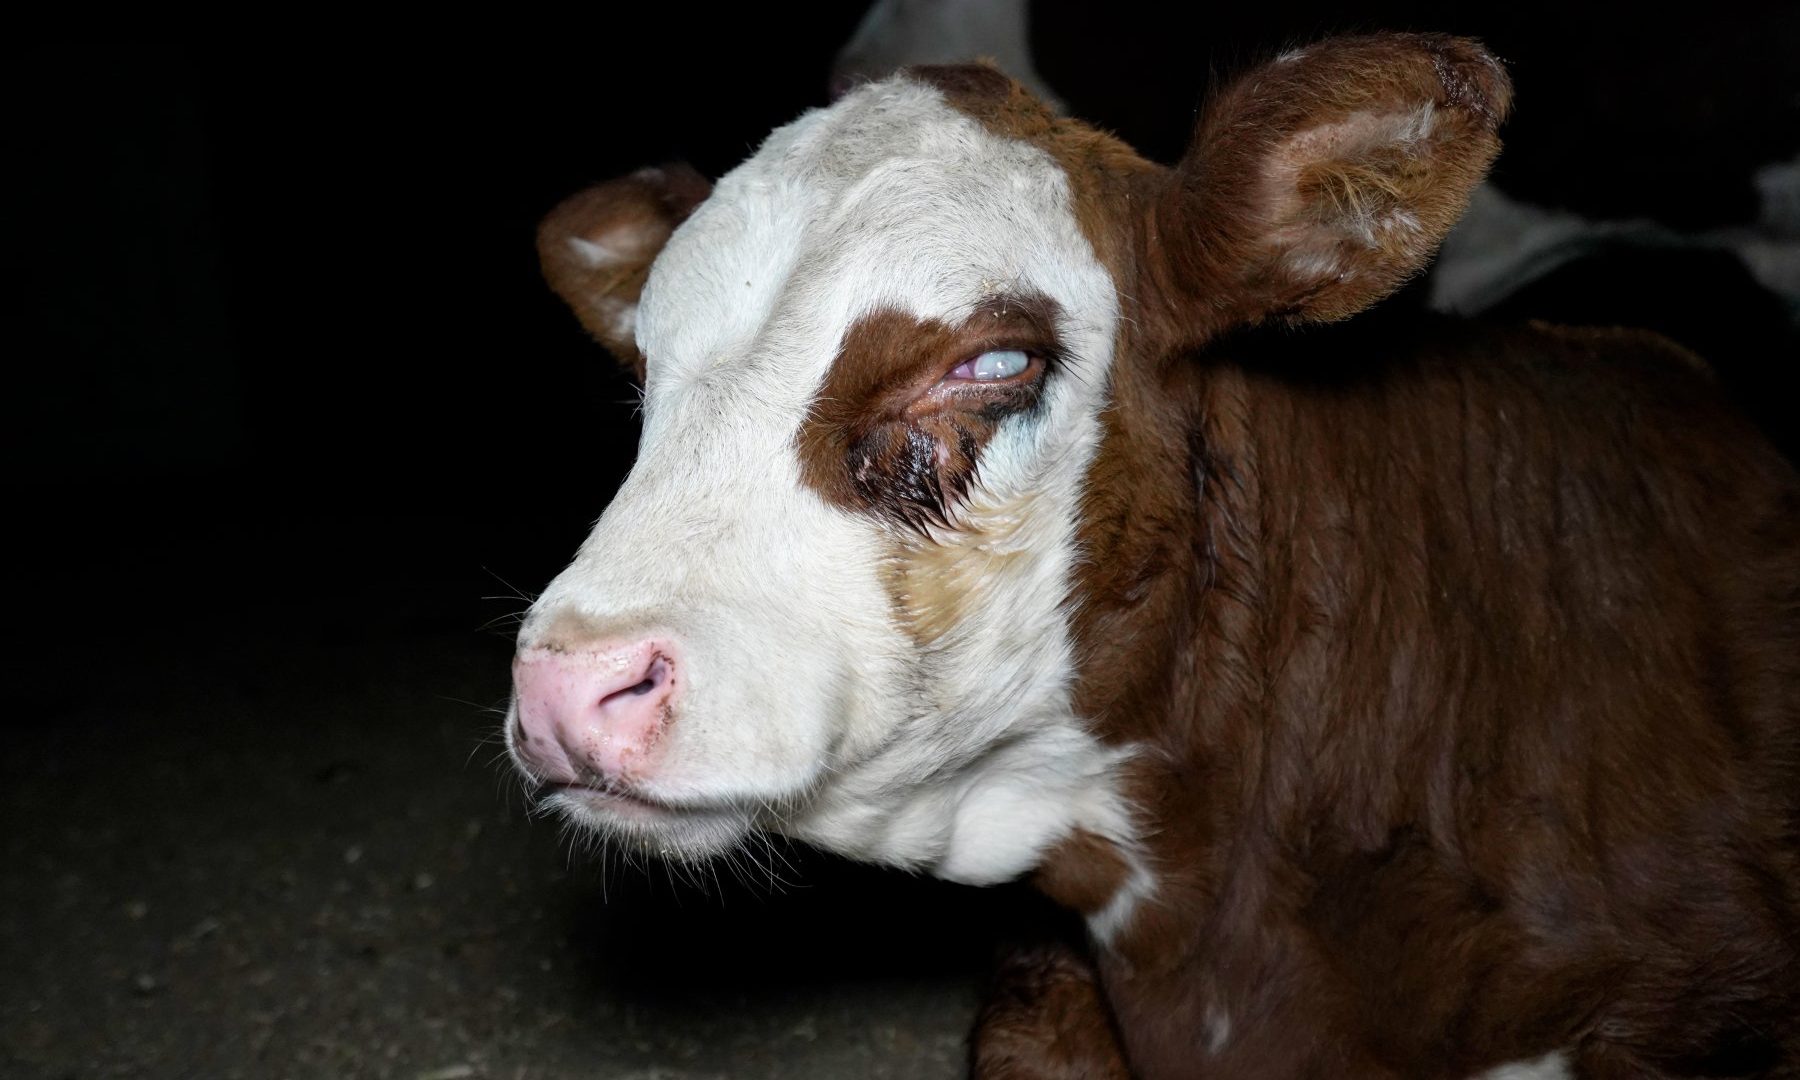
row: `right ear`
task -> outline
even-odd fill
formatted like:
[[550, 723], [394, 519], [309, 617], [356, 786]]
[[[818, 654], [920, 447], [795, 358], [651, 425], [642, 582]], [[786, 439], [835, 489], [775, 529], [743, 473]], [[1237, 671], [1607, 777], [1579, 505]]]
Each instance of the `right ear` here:
[[685, 163], [658, 168], [649, 168], [587, 189], [560, 203], [539, 225], [537, 243], [541, 267], [548, 284], [571, 308], [587, 331], [643, 382], [646, 363], [637, 348], [635, 336], [638, 301], [651, 265], [676, 227], [711, 193], [711, 183]]

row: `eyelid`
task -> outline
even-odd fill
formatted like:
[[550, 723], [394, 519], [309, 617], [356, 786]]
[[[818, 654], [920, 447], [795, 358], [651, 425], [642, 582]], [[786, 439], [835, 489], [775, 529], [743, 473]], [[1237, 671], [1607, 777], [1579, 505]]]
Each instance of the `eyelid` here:
[[1047, 371], [1053, 365], [1045, 355], [1034, 350], [1017, 349], [1013, 350], [985, 350], [966, 360], [963, 364], [971, 363], [986, 352], [1007, 351], [1023, 352], [1028, 360], [1027, 366], [1016, 374], [1009, 377], [986, 380], [952, 377], [952, 373], [964, 365], [959, 364], [913, 398], [903, 409], [901, 415], [910, 419], [947, 410], [987, 408], [1006, 400], [1016, 399], [1022, 402], [1035, 399]]

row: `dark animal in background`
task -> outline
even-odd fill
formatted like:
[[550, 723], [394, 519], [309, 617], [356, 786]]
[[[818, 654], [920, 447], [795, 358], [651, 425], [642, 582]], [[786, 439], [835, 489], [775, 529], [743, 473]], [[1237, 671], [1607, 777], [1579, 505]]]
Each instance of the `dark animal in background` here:
[[984, 885], [1025, 876], [1087, 921], [1087, 941], [1022, 955], [1010, 964], [973, 1040], [975, 1074], [986, 1077], [1592, 1077], [1800, 1074], [1800, 479], [1723, 400], [1693, 355], [1643, 332], [1383, 319], [1320, 328], [1377, 302], [1425, 263], [1497, 153], [1511, 87], [1488, 52], [1456, 37], [1382, 35], [1323, 42], [1255, 69], [1212, 98], [1186, 157], [1171, 170], [1044, 106], [989, 66], [919, 68], [864, 87], [780, 130], [715, 188], [683, 171], [649, 170], [580, 194], [546, 220], [540, 239], [548, 279], [601, 342], [645, 375], [644, 436], [639, 462], [574, 563], [538, 599], [520, 634], [508, 745], [552, 808], [621, 842], [697, 861], [766, 829], [859, 857]]

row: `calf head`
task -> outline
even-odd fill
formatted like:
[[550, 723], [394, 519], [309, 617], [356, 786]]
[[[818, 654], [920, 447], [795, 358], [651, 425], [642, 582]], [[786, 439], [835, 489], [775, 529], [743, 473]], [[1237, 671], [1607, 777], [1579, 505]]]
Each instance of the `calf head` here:
[[517, 763], [565, 816], [613, 838], [687, 859], [721, 852], [753, 829], [780, 831], [849, 854], [985, 884], [1025, 872], [1057, 838], [1081, 829], [1129, 846], [1135, 830], [1113, 775], [1133, 748], [1098, 738], [1072, 701], [1084, 660], [1070, 630], [1082, 560], [1090, 467], [1120, 424], [1118, 384], [1180, 362], [1222, 330], [1263, 321], [1340, 319], [1380, 298], [1427, 259], [1493, 157], [1510, 90], [1500, 67], [1476, 45], [1450, 38], [1390, 35], [1333, 41], [1281, 57], [1214, 95], [1187, 158], [1172, 170], [1149, 163], [1109, 136], [1053, 115], [1005, 76], [986, 66], [911, 69], [778, 129], [749, 160], [711, 188], [690, 172], [648, 170], [580, 194], [549, 216], [539, 236], [545, 274], [593, 334], [644, 379], [643, 436], [636, 466], [577, 555], [534, 604], [520, 633], [507, 738]]

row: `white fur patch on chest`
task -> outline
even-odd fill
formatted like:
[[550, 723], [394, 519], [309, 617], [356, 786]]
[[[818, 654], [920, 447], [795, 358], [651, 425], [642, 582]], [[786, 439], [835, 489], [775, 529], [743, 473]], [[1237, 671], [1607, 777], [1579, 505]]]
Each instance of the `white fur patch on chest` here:
[[[1130, 830], [1128, 815], [1112, 780], [1117, 766], [1127, 754], [1105, 747], [1071, 723], [1042, 726], [924, 784], [893, 776], [882, 789], [865, 790], [862, 783], [875, 779], [873, 773], [818, 805], [788, 828], [795, 835], [826, 848], [874, 861], [924, 870], [943, 879], [971, 885], [993, 885], [1013, 880], [1033, 870], [1049, 847], [1078, 828], [1110, 837]], [[925, 764], [897, 756], [890, 766], [919, 767]]]

